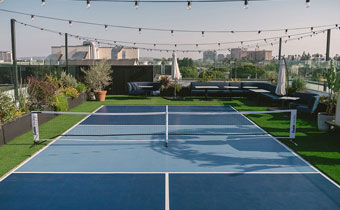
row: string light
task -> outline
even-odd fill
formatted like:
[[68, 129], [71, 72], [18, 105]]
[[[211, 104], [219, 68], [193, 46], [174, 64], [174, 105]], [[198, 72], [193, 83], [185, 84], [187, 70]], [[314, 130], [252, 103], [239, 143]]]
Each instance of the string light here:
[[174, 30], [171, 30], [171, 36], [174, 36]]
[[107, 31], [108, 26], [106, 24], [105, 27], [105, 31]]
[[139, 34], [141, 34], [141, 30], [143, 29], [139, 28]]
[[187, 9], [190, 10], [191, 8], [191, 1], [188, 1], [187, 5]]
[[285, 34], [289, 33], [288, 32], [288, 29], [285, 29]]
[[[69, 34], [70, 37], [74, 37], [78, 39], [88, 40], [91, 41], [95, 40], [94, 41], [99, 44], [104, 44], [116, 46], [128, 47], [132, 47], [132, 46], [127, 45], [123, 44], [123, 43], [129, 43], [131, 42], [117, 41], [121, 43], [122, 43], [122, 44], [118, 45], [113, 45], [112, 42], [116, 43], [116, 41], [110, 40], [100, 39], [94, 38], [75, 35]], [[57, 34], [61, 34], [61, 32], [56, 31], [47, 29], [16, 21], [16, 22], [25, 26], [27, 26], [43, 31], [45, 31]], [[286, 42], [285, 43], [289, 41], [298, 40], [300, 40], [311, 35], [311, 32], [299, 34], [294, 34], [291, 36], [300, 36], [290, 40], [282, 40]], [[156, 48], [156, 43], [152, 43], [153, 47], [155, 48], [134, 47], [134, 48], [138, 49], [151, 51], [152, 48], [156, 51], [165, 50], [167, 49], [162, 49]], [[259, 48], [265, 46], [270, 45], [266, 43], [257, 42], [256, 45], [247, 45], [248, 48], [257, 47]], [[221, 48], [216, 48], [214, 49], [205, 49], [203, 50], [214, 51], [224, 51], [227, 49]], [[178, 52], [198, 52], [199, 48], [198, 50], [175, 50]], [[271, 45], [276, 44], [277, 39], [271, 38], [267, 38], [266, 40], [270, 39], [275, 41], [270, 43]], [[324, 29], [316, 32], [319, 32], [317, 33], [323, 32], [329, 29], [334, 29], [334, 25], [333, 24], [333, 28]], [[182, 45], [196, 45], [198, 48], [198, 44], [179, 44]], [[213, 43], [204, 43], [201, 45], [210, 45]], [[257, 40], [255, 40], [248, 40], [245, 42], [253, 42]], [[171, 46], [177, 47], [177, 43]], [[259, 39], [257, 41], [262, 41], [265, 39]], [[139, 44], [149, 44], [147, 43], [136, 43]], [[226, 44], [224, 43], [214, 43], [217, 44]], [[169, 45], [167, 44], [159, 44], [162, 45]], [[135, 41], [133, 44], [136, 45]], [[241, 43], [243, 42], [242, 40]]]
[[42, 0], [42, 1], [41, 5], [44, 6], [45, 6], [45, 0]]
[[247, 9], [248, 9], [248, 0], [245, 0], [244, 4], [244, 8]]
[[202, 31], [201, 34], [202, 32], [202, 37], [204, 37], [204, 33], [206, 32]]
[[33, 15], [31, 15], [31, 20], [34, 21], [35, 16]]
[[310, 7], [310, 0], [306, 0], [306, 1], [305, 5], [307, 9], [308, 8]]
[[73, 26], [72, 25], [72, 21], [69, 21], [69, 27]]
[[139, 1], [137, 0], [135, 2], [135, 8], [138, 9], [139, 7]]
[[87, 0], [87, 8], [90, 8], [90, 0]]

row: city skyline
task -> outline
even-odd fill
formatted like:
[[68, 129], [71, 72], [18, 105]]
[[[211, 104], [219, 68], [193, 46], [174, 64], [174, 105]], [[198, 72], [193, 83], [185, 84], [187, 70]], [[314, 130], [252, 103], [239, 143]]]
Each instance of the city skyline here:
[[[267, 1], [261, 2], [249, 1], [249, 9], [243, 9], [243, 1], [223, 3], [199, 4], [193, 4], [191, 10], [186, 10], [186, 5], [178, 4], [147, 4], [140, 3], [140, 7], [136, 10], [133, 5], [122, 3], [98, 2], [91, 2], [91, 8], [87, 9], [84, 2], [65, 1], [46, 1], [46, 7], [41, 7], [41, 1], [29, 2], [17, 0], [0, 2], [0, 9], [5, 9], [22, 12], [74, 20], [139, 27], [160, 28], [170, 28], [194, 30], [258, 30], [315, 26], [340, 23], [340, 16], [336, 11], [340, 6], [340, 2], [335, 0], [312, 0], [310, 9], [305, 8], [303, 0]], [[0, 12], [0, 51], [6, 51], [11, 50], [10, 39], [10, 26], [9, 22], [11, 18], [37, 26], [62, 32], [105, 39], [135, 42], [176, 43], [195, 43], [224, 42], [257, 39], [288, 35], [283, 32], [246, 33], [224, 34], [205, 34], [203, 38], [200, 33], [175, 33], [173, 37], [169, 32], [160, 32], [142, 31], [140, 35], [137, 31], [124, 29], [110, 28], [106, 31], [102, 27], [77, 24], [72, 24], [72, 28], [65, 23], [37, 18], [32, 21], [30, 17], [3, 12]], [[46, 56], [50, 54], [50, 47], [54, 45], [63, 45], [65, 37], [30, 28], [17, 24], [17, 57]], [[301, 40], [283, 43], [282, 54], [287, 55], [301, 54], [305, 51], [312, 54], [317, 53], [326, 54], [326, 34], [321, 33], [314, 37]], [[331, 41], [331, 57], [340, 53], [340, 30], [332, 30]], [[171, 53], [140, 50], [141, 57], [170, 57]], [[202, 58], [204, 54], [194, 53], [178, 53], [178, 57], [191, 57], [195, 59]], [[275, 57], [278, 53], [278, 45], [259, 48], [262, 50], [272, 50]], [[70, 45], [76, 45], [82, 42], [77, 39], [69, 38]], [[239, 43], [227, 48], [242, 47]], [[216, 54], [229, 54], [230, 52], [220, 51]], [[306, 32], [308, 32], [304, 30], [290, 33]], [[209, 48], [199, 48], [204, 51]], [[195, 46], [189, 48], [195, 50]], [[179, 45], [177, 49], [181, 49]]]

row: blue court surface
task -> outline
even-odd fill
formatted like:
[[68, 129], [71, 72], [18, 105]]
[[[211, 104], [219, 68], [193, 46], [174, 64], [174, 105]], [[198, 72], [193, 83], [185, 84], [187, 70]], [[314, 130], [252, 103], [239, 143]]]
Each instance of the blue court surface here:
[[[304, 209], [309, 210], [318, 209], [340, 210], [340, 187], [302, 159], [272, 136], [268, 135], [249, 135], [263, 132], [264, 131], [243, 115], [230, 115], [228, 119], [219, 115], [170, 115], [175, 112], [235, 112], [234, 108], [227, 106], [169, 106], [169, 144], [166, 148], [164, 139], [165, 121], [164, 116], [158, 115], [140, 116], [91, 116], [82, 121], [35, 156], [31, 158], [0, 182], [0, 210], [23, 209], [87, 209], [152, 210], [183, 210], [268, 209]], [[103, 113], [124, 113], [165, 112], [165, 106], [103, 106], [96, 112]], [[246, 135], [223, 135], [226, 130], [230, 133]], [[109, 132], [120, 134], [112, 136], [104, 135]]]

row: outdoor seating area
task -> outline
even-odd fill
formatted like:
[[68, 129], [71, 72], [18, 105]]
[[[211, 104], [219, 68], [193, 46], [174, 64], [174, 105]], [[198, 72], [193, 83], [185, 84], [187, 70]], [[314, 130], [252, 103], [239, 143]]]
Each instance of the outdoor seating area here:
[[159, 92], [161, 88], [161, 84], [158, 82], [129, 82], [127, 83], [128, 87], [128, 94], [131, 95], [159, 95]]

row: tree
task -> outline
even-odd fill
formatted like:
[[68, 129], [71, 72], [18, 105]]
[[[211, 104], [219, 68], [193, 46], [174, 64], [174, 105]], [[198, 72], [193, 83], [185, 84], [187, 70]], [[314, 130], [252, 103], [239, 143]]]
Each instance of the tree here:
[[178, 62], [179, 68], [184, 67], [194, 67], [194, 61], [190, 58], [185, 58], [181, 59], [178, 59]]

